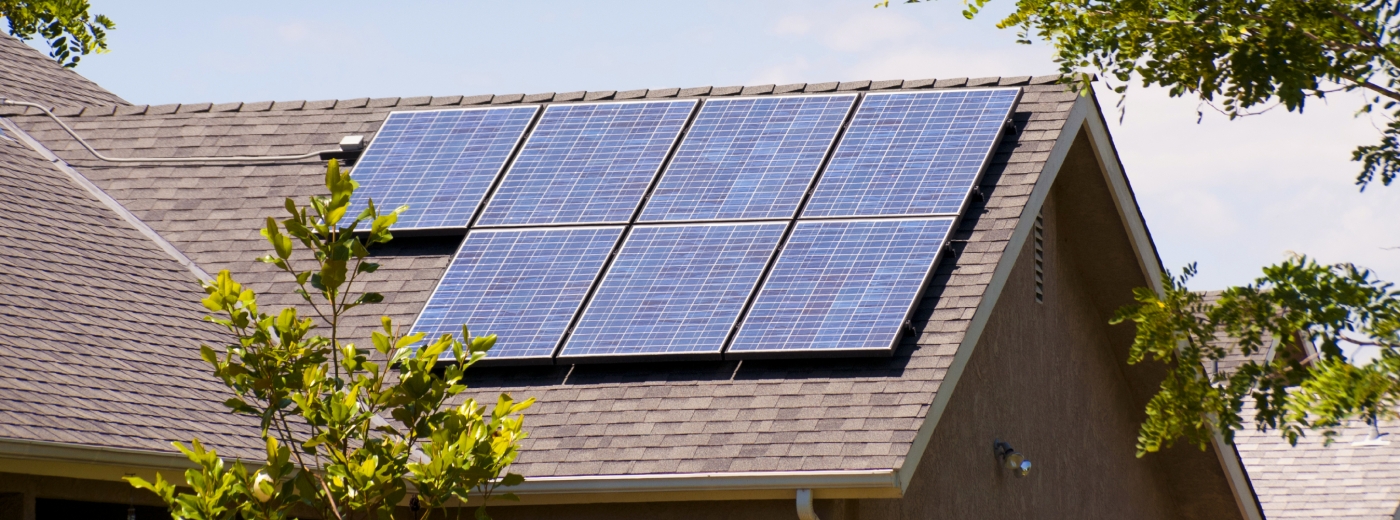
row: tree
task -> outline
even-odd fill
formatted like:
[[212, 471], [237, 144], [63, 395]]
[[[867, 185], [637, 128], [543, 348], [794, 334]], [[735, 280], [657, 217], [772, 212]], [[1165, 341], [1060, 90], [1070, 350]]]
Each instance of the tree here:
[[[1307, 430], [1320, 430], [1329, 442], [1340, 424], [1358, 418], [1372, 424], [1386, 417], [1400, 417], [1400, 292], [1365, 269], [1349, 264], [1322, 265], [1302, 256], [1263, 269], [1263, 276], [1248, 285], [1226, 289], [1214, 302], [1184, 287], [1196, 268], [1189, 265], [1180, 276], [1164, 275], [1164, 294], [1144, 288], [1135, 291], [1136, 303], [1119, 309], [1112, 322], [1133, 322], [1137, 328], [1129, 362], [1156, 361], [1169, 365], [1169, 374], [1149, 404], [1138, 442], [1139, 456], [1167, 447], [1182, 437], [1203, 448], [1217, 431], [1228, 437], [1243, 426], [1242, 412], [1248, 401], [1255, 405], [1254, 425], [1262, 430], [1276, 428], [1293, 443]], [[1362, 191], [1376, 181], [1388, 186], [1400, 171], [1400, 2], [1376, 0], [1017, 0], [1014, 11], [996, 25], [1000, 28], [1017, 28], [1020, 43], [1036, 38], [1052, 43], [1061, 72], [1087, 96], [1090, 76], [1102, 77], [1121, 96], [1133, 82], [1165, 87], [1172, 96], [1191, 96], [1233, 118], [1259, 113], [1263, 107], [1276, 103], [1300, 113], [1308, 102], [1341, 92], [1363, 92], [1366, 100], [1359, 114], [1378, 114], [1389, 118], [1378, 143], [1358, 146], [1352, 156], [1362, 167], [1355, 181]], [[1347, 344], [1379, 347], [1380, 357], [1363, 363], [1346, 355], [1341, 347]], [[1267, 338], [1279, 338], [1284, 352], [1271, 361], [1260, 359]], [[991, 0], [966, 0], [965, 17], [974, 18]], [[1214, 370], [1227, 357], [1247, 359], [1234, 371]], [[1318, 346], [1317, 356], [1303, 355], [1303, 341]]]
[[8, 21], [10, 34], [22, 40], [28, 40], [38, 34], [50, 45], [50, 55], [66, 68], [75, 67], [84, 55], [107, 52], [106, 31], [115, 29], [115, 23], [104, 15], [89, 15], [90, 7], [87, 0], [0, 0], [0, 17]]
[[[503, 393], [490, 411], [470, 398], [456, 407], [446, 403], [465, 391], [464, 370], [483, 358], [496, 341], [495, 335], [471, 338], [465, 325], [459, 338], [449, 334], [425, 342], [423, 333], [405, 334], [386, 316], [371, 337], [372, 350], [346, 342], [340, 333], [348, 310], [382, 301], [381, 294], [353, 290], [359, 276], [377, 271], [378, 264], [369, 261], [369, 248], [392, 239], [389, 229], [406, 206], [382, 215], [373, 204], [352, 220], [345, 215], [357, 183], [332, 159], [325, 174], [329, 197], [313, 197], [307, 207], [285, 200], [288, 217], [280, 222], [269, 216], [261, 233], [273, 247], [273, 253], [259, 259], [291, 275], [313, 318], [303, 317], [291, 306], [270, 315], [259, 310], [256, 293], [236, 282], [226, 269], [205, 286], [204, 306], [214, 314], [205, 319], [224, 326], [236, 341], [219, 349], [202, 345], [200, 354], [234, 395], [224, 403], [235, 412], [258, 417], [266, 447], [266, 464], [250, 472], [240, 461], [230, 465], [196, 439], [191, 446], [174, 445], [199, 467], [185, 471], [186, 493], [159, 475], [154, 483], [128, 476], [132, 485], [155, 492], [168, 503], [176, 519], [285, 519], [300, 503], [317, 509], [323, 518], [391, 518], [393, 508], [406, 497], [411, 483], [424, 517], [453, 503], [464, 505], [469, 493], [477, 492], [488, 501], [499, 487], [522, 483], [522, 476], [504, 472], [517, 456], [520, 441], [526, 437], [521, 414], [534, 400], [518, 402]], [[317, 320], [328, 328], [328, 334], [317, 334]], [[294, 254], [298, 242], [311, 254]], [[484, 506], [477, 509], [477, 519], [486, 518]]]

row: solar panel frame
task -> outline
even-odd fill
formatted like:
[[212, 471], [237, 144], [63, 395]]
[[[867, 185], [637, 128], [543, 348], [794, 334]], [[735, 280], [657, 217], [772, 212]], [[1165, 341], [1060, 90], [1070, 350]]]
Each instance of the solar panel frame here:
[[[879, 217], [895, 218], [908, 217], [931, 217], [961, 215], [967, 210], [971, 193], [980, 183], [1007, 132], [1006, 128], [1021, 99], [1023, 92], [1020, 86], [947, 90], [882, 92], [865, 94], [856, 107], [856, 111], [821, 174], [798, 218], [805, 220], [832, 219], [855, 219]], [[870, 98], [918, 95], [943, 96], [986, 91], [1012, 93], [1012, 98], [992, 140], [981, 158], [975, 173], [962, 191], [960, 201], [955, 210], [908, 213], [875, 212], [871, 213], [838, 213], [820, 208], [826, 201], [819, 199], [824, 196], [822, 184], [830, 178], [831, 169], [841, 158], [842, 147], [852, 138], [851, 133], [862, 117], [861, 110], [867, 106]], [[814, 214], [813, 206], [814, 202], [819, 207]]]
[[[536, 355], [504, 357], [490, 354], [478, 363], [482, 365], [512, 365], [551, 364], [562, 340], [566, 337], [579, 312], [592, 294], [610, 263], [611, 259], [627, 233], [627, 226], [619, 225], [604, 226], [581, 226], [481, 229], [472, 229], [463, 239], [423, 307], [415, 317], [411, 332], [420, 332], [424, 317], [447, 283], [454, 267], [470, 244], [473, 237], [490, 234], [494, 236], [557, 233], [575, 234], [591, 231], [616, 231], [616, 235], [610, 239], [610, 245], [604, 250], [594, 254], [601, 254], [596, 270], [571, 310], [566, 314], [557, 334], [546, 353]], [[432, 341], [435, 334], [446, 332], [459, 333], [461, 324], [453, 324], [449, 330], [434, 329], [424, 341]], [[496, 331], [471, 329], [475, 332], [492, 334]], [[444, 353], [441, 360], [451, 359], [449, 353]]]
[[[917, 309], [939, 266], [943, 262], [949, 241], [962, 220], [956, 216], [934, 217], [871, 218], [853, 219], [828, 219], [796, 221], [782, 245], [780, 252], [773, 261], [740, 320], [736, 329], [726, 344], [723, 358], [729, 360], [802, 358], [806, 359], [840, 357], [887, 357], [893, 355], [906, 332], [906, 326]], [[899, 324], [886, 346], [873, 348], [806, 348], [802, 349], [760, 348], [744, 350], [734, 350], [744, 332], [744, 328], [772, 281], [775, 272], [784, 260], [783, 256], [789, 253], [792, 239], [799, 232], [798, 228], [804, 225], [818, 226], [845, 223], [875, 223], [908, 221], [946, 222], [947, 226], [937, 245], [926, 269], [899, 320]]]
[[[667, 99], [658, 100], [548, 104], [538, 119], [542, 125], [554, 109], [564, 110], [592, 106], [600, 106], [689, 104], [686, 117], [669, 141], [655, 169], [651, 171], [626, 216], [618, 220], [558, 221], [543, 222], [514, 219], [508, 219], [492, 214], [493, 206], [499, 202], [503, 190], [507, 189], [521, 163], [520, 158], [530, 151], [531, 144], [540, 134], [540, 124], [532, 128], [517, 154], [517, 158], [501, 176], [497, 189], [485, 203], [480, 216], [473, 227], [492, 228], [535, 226], [599, 225], [632, 224], [636, 216], [683, 137], [686, 129], [694, 119], [701, 103], [700, 99]], [[502, 210], [508, 213], [511, 209]]]
[[[529, 133], [537, 117], [542, 111], [539, 105], [502, 107], [478, 107], [432, 110], [391, 111], [351, 170], [351, 177], [362, 184], [357, 194], [365, 192], [364, 197], [373, 198], [372, 193], [365, 193], [375, 188], [366, 184], [374, 181], [355, 176], [367, 166], [366, 158], [374, 159], [374, 154], [386, 147], [396, 143], [383, 134], [395, 117], [418, 117], [427, 114], [438, 114], [458, 112], [485, 112], [494, 111], [507, 112], [528, 110], [525, 123], [510, 144], [500, 163], [485, 181], [480, 194], [469, 211], [457, 211], [453, 213], [463, 213], [465, 218], [460, 225], [404, 225], [408, 218], [415, 218], [415, 213], [422, 215], [427, 208], [417, 208], [410, 204], [410, 212], [405, 215], [389, 229], [398, 232], [421, 232], [439, 230], [465, 230], [472, 222], [503, 175]], [[410, 201], [387, 202], [376, 199], [375, 204], [384, 213]], [[366, 206], [353, 201], [346, 215], [352, 218], [360, 213]], [[367, 231], [369, 222], [365, 222], [356, 231]]]
[[[752, 221], [795, 218], [801, 210], [809, 192], [813, 189], [828, 161], [854, 111], [859, 104], [860, 96], [854, 93], [842, 94], [805, 94], [799, 95], [730, 97], [704, 100], [673, 155], [660, 174], [655, 186], [645, 200], [636, 222], [641, 223], [694, 223]], [[787, 100], [813, 98], [836, 100], [846, 99], [846, 106], [830, 136], [826, 139], [822, 151], [802, 185], [803, 189], [797, 192], [790, 213], [743, 217], [721, 216], [712, 216], [705, 218], [670, 218], [666, 213], [656, 214], [650, 210], [660, 207], [652, 204], [659, 204], [657, 192], [665, 188], [673, 173], [693, 173], [689, 172], [675, 172], [677, 160], [683, 158], [689, 144], [696, 138], [702, 121], [713, 106], [749, 101], [782, 103]], [[693, 152], [698, 155], [706, 151], [703, 149]]]
[[[672, 360], [689, 360], [720, 359], [730, 336], [738, 325], [749, 302], [757, 291], [763, 276], [776, 257], [790, 225], [790, 221], [781, 220], [715, 223], [673, 223], [633, 225], [619, 247], [612, 262], [608, 265], [584, 308], [580, 311], [574, 327], [559, 349], [556, 358], [559, 363], [588, 363], [661, 359]], [[744, 284], [749, 287], [735, 306], [733, 317], [727, 321], [723, 327], [714, 327], [717, 334], [713, 350], [653, 351], [601, 353], [594, 352], [572, 353], [570, 349], [571, 343], [581, 335], [579, 328], [587, 322], [591, 312], [607, 312], [596, 310], [600, 295], [618, 271], [619, 262], [625, 262], [629, 253], [644, 254], [639, 260], [645, 260], [645, 248], [640, 252], [629, 251], [628, 246], [640, 242], [633, 242], [636, 231], [707, 228], [713, 229], [722, 227], [743, 228], [769, 227], [769, 230], [755, 229], [751, 249], [762, 247], [763, 233], [769, 233], [773, 235], [762, 262], [752, 274], [752, 281]], [[660, 314], [674, 314], [675, 310], [661, 309]], [[725, 305], [723, 301], [716, 303], [716, 310]], [[732, 279], [748, 275], [736, 274]], [[665, 265], [655, 265], [659, 271]], [[624, 291], [629, 287], [624, 286], [620, 289]], [[645, 243], [637, 247], [646, 247]]]

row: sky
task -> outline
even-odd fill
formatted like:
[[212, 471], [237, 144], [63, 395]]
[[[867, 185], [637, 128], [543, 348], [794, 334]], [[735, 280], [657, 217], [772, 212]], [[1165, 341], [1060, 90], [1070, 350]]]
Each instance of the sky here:
[[[84, 58], [77, 71], [135, 104], [525, 93], [863, 80], [1039, 75], [1056, 72], [1049, 46], [1015, 44], [1015, 31], [995, 29], [995, 23], [1014, 3], [996, 0], [974, 21], [961, 17], [962, 2], [947, 0], [874, 9], [871, 0], [627, 1], [432, 2], [286, 1], [197, 2], [92, 0], [94, 12], [110, 15], [119, 26], [110, 36], [111, 53]], [[1170, 98], [1163, 90], [1133, 87], [1119, 123], [1118, 96], [1101, 88], [1098, 99], [1108, 112], [1109, 128], [1164, 265], [1173, 270], [1197, 261], [1201, 272], [1189, 286], [1206, 290], [1247, 283], [1259, 276], [1261, 267], [1302, 253], [1326, 262], [1352, 262], [1375, 270], [1383, 279], [1400, 280], [1400, 187], [1373, 186], [1361, 193], [1353, 183], [1359, 165], [1350, 161], [1350, 149], [1377, 140], [1376, 121], [1351, 117], [1360, 103], [1353, 93], [1310, 104], [1302, 115], [1280, 109], [1231, 122], [1208, 109], [1198, 124], [1198, 101]]]

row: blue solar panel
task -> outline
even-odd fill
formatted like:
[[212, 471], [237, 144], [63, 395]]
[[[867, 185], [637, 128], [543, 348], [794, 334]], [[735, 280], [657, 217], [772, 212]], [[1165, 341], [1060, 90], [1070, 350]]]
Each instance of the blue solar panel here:
[[533, 106], [519, 107], [407, 112], [396, 112], [389, 115], [369, 147], [352, 170], [352, 177], [360, 183], [347, 215], [354, 218], [366, 207], [365, 199], [372, 199], [384, 213], [407, 203], [411, 209], [400, 217], [393, 229], [465, 227], [520, 140], [538, 108]]
[[717, 356], [786, 229], [787, 223], [751, 223], [741, 224], [634, 227], [561, 352], [561, 357], [583, 357], [624, 355], [711, 354]]
[[727, 353], [858, 350], [889, 351], [928, 276], [953, 220], [951, 218], [860, 221], [799, 221]]
[[480, 221], [480, 225], [540, 225], [574, 223], [625, 223], [629, 221], [678, 137], [695, 105], [695, 100], [562, 105], [548, 107], [488, 205]]
[[646, 222], [700, 220], [792, 218], [855, 100], [856, 95], [826, 95], [728, 99], [712, 100], [705, 103], [642, 213], [641, 220]]
[[958, 212], [987, 160], [1019, 94], [1019, 88], [1000, 89], [937, 91], [908, 93], [868, 94], [860, 105], [803, 213], [802, 217], [833, 217], [949, 214]]
[[488, 359], [517, 358], [550, 358], [620, 237], [623, 227], [618, 226], [556, 229], [474, 230], [467, 237], [413, 328], [434, 339], [444, 333], [459, 333], [463, 324], [469, 325], [472, 335], [497, 334], [498, 342], [488, 355]]

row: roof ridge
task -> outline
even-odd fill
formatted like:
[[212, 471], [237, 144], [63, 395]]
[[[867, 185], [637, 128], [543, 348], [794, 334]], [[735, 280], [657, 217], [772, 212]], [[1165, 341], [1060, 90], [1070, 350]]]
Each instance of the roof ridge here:
[[[771, 95], [855, 91], [906, 90], [1010, 86], [1045, 85], [1059, 82], [1065, 75], [1053, 74], [1042, 76], [994, 76], [975, 78], [964, 77], [943, 79], [888, 80], [876, 81], [866, 80], [837, 82], [777, 84], [738, 86], [675, 88], [557, 92], [529, 94], [424, 96], [373, 98], [366, 97], [343, 99], [212, 103], [208, 102], [154, 105], [115, 105], [52, 107], [57, 116], [72, 117], [158, 115], [178, 113], [297, 111], [370, 108], [480, 106], [532, 103], [586, 102], [591, 101], [735, 96], [740, 95]], [[27, 108], [6, 113], [0, 108], [0, 115], [33, 115], [39, 112], [35, 109]]]

